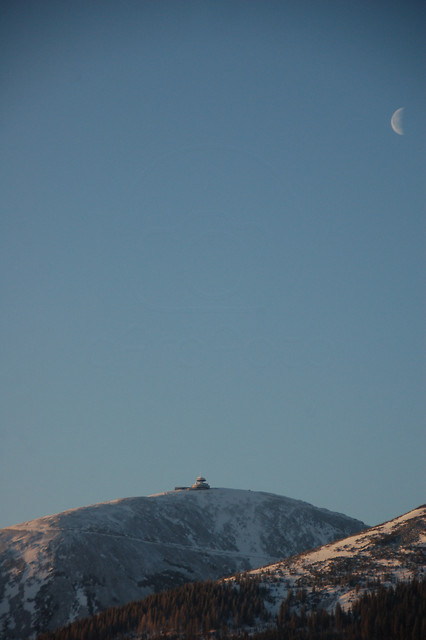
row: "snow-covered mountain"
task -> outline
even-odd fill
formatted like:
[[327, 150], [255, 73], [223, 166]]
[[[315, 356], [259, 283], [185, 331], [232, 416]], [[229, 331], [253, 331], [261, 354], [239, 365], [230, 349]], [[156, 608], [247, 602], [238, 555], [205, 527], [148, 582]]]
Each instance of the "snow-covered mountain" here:
[[0, 630], [5, 638], [26, 638], [35, 632], [54, 628], [113, 605], [118, 605], [162, 589], [189, 581], [216, 578], [261, 566], [360, 531], [366, 527], [362, 522], [300, 501], [268, 493], [226, 489], [173, 491], [148, 497], [128, 498], [77, 509], [23, 523], [0, 531]]
[[335, 609], [338, 602], [345, 611], [365, 592], [369, 593], [375, 591], [380, 585], [391, 586], [397, 583], [426, 578], [426, 504], [406, 514], [347, 538], [252, 571], [248, 575], [256, 576], [266, 588], [268, 607], [271, 613], [278, 614], [281, 603], [286, 600], [290, 592], [297, 596], [288, 600], [289, 606], [298, 614], [303, 604], [306, 611], [325, 609], [330, 612]]
[[[43, 640], [78, 640], [85, 636], [114, 640], [118, 637], [136, 640], [140, 638], [187, 637], [204, 631], [204, 637], [218, 631], [221, 637], [243, 637], [264, 638], [281, 638], [285, 629], [295, 638], [318, 637], [327, 627], [329, 636], [358, 638], [362, 637], [423, 638], [425, 568], [426, 510], [425, 505], [384, 524], [271, 565], [223, 579], [187, 585], [119, 607], [113, 607], [101, 613], [51, 634], [43, 634]], [[353, 615], [343, 616], [341, 609], [346, 609], [356, 600]]]

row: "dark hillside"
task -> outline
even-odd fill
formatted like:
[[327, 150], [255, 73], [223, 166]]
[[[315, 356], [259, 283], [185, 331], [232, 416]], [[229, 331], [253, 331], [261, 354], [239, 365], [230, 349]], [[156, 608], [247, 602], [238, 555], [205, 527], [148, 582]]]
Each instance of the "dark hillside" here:
[[[120, 607], [110, 609], [93, 617], [78, 621], [54, 632], [39, 635], [37, 640], [153, 640], [166, 637], [172, 640], [199, 640], [207, 638], [228, 639], [249, 637], [256, 640], [423, 640], [426, 636], [426, 581], [414, 581], [387, 588], [381, 586], [376, 593], [363, 595], [347, 613], [338, 605], [332, 614], [322, 609], [318, 611], [306, 611], [303, 606], [304, 591], [292, 592], [282, 605], [277, 619], [273, 619], [267, 612], [265, 593], [257, 581], [246, 577], [241, 577], [235, 586], [222, 582], [194, 583]], [[300, 613], [291, 612], [296, 604], [301, 604]]]

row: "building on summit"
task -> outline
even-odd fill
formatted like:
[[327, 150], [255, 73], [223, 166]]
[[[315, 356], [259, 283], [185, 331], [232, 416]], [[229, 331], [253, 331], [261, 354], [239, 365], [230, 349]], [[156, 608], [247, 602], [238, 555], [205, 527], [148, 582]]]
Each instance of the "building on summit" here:
[[206, 480], [203, 476], [199, 476], [196, 480], [196, 483], [193, 484], [191, 488], [192, 489], [198, 490], [202, 489], [210, 489], [210, 485], [206, 482]]
[[206, 482], [206, 479], [202, 476], [198, 476], [200, 477], [197, 477], [196, 481], [193, 485], [189, 487], [185, 486], [177, 486], [175, 487], [175, 491], [193, 490], [203, 490], [210, 489], [210, 485]]

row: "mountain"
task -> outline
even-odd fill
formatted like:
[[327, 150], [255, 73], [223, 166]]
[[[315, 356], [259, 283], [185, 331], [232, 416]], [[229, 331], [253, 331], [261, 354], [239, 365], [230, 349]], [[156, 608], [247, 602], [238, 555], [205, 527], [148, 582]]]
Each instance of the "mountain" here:
[[226, 489], [209, 489], [205, 490], [177, 490], [148, 497], [127, 498], [77, 509], [23, 523], [0, 531], [0, 627], [4, 638], [22, 639], [40, 631], [55, 628], [68, 622], [185, 582], [217, 578], [260, 566], [365, 529], [363, 522], [300, 501], [268, 493]]
[[[293, 611], [299, 612], [302, 604], [308, 609], [333, 611], [338, 603], [345, 611], [365, 593], [377, 590], [379, 586], [390, 586], [415, 579], [423, 580], [426, 576], [426, 504], [395, 519], [339, 541], [324, 545], [315, 550], [304, 552], [298, 555], [250, 572], [248, 576], [257, 578], [266, 590], [269, 610], [278, 615], [281, 604], [288, 598], [293, 604]], [[290, 598], [298, 591], [300, 597]]]
[[38, 640], [102, 640], [157, 638], [197, 640], [218, 635], [222, 638], [250, 637], [256, 640], [365, 639], [376, 638], [421, 640], [426, 637], [425, 601], [426, 591], [425, 560], [426, 526], [426, 507], [422, 506], [393, 520], [350, 537], [262, 568], [217, 581], [192, 583], [105, 611], [94, 618], [79, 621], [64, 629], [42, 635]]

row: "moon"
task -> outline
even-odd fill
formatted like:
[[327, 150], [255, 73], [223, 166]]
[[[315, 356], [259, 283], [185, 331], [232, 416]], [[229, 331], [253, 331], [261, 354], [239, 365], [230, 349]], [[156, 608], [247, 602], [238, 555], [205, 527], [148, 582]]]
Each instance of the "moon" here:
[[399, 135], [404, 135], [403, 122], [403, 117], [404, 107], [401, 107], [396, 110], [393, 114], [391, 120], [391, 126], [395, 133]]

